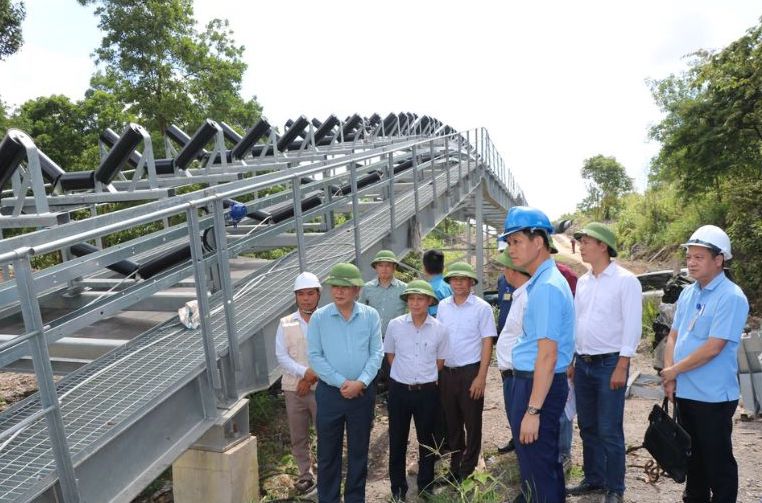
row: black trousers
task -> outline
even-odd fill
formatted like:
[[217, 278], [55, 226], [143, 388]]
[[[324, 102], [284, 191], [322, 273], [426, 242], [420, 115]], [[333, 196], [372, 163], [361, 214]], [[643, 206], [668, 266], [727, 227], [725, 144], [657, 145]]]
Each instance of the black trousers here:
[[389, 421], [389, 472], [392, 494], [398, 497], [406, 495], [408, 487], [406, 476], [406, 458], [411, 417], [415, 423], [416, 434], [419, 445], [419, 454], [417, 483], [418, 491], [427, 490], [433, 481], [434, 475], [434, 467], [437, 456], [434, 433], [435, 421], [440, 409], [438, 389], [434, 387], [418, 390], [411, 390], [405, 385], [389, 379], [388, 407]]
[[732, 418], [737, 406], [738, 400], [733, 401], [714, 403], [678, 398], [677, 402], [679, 422], [691, 436], [692, 444], [692, 452], [689, 461], [686, 486], [683, 496], [684, 503], [736, 503], [738, 488], [738, 474], [737, 463], [733, 455], [731, 438], [732, 428]]
[[456, 368], [445, 367], [441, 373], [440, 388], [441, 401], [445, 414], [448, 442], [451, 453], [450, 471], [457, 479], [463, 479], [467, 477], [473, 472], [477, 465], [481, 447], [482, 435], [482, 415], [484, 403], [484, 397], [475, 400], [470, 397], [469, 388], [478, 374], [480, 363], [476, 363]]

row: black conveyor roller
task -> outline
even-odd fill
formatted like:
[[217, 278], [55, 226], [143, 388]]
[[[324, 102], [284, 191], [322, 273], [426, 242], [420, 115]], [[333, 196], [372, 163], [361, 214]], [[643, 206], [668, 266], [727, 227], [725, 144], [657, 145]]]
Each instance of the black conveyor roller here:
[[109, 152], [95, 171], [95, 179], [104, 184], [108, 184], [112, 182], [129, 158], [131, 153], [143, 139], [143, 134], [149, 135], [140, 125], [134, 124], [129, 124], [124, 131], [119, 139]]
[[[107, 266], [107, 268], [124, 276], [128, 276], [134, 273], [139, 267], [137, 263], [127, 260], [122, 260]], [[70, 247], [70, 250], [73, 255], [77, 257], [81, 257], [88, 254], [100, 251], [98, 248], [88, 243], [79, 243]]]

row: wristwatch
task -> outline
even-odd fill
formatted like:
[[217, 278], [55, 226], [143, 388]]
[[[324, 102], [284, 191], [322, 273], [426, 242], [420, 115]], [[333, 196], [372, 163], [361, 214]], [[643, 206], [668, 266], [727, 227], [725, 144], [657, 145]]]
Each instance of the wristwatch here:
[[539, 415], [541, 411], [541, 408], [537, 408], [530, 405], [527, 407], [526, 413], [530, 415]]

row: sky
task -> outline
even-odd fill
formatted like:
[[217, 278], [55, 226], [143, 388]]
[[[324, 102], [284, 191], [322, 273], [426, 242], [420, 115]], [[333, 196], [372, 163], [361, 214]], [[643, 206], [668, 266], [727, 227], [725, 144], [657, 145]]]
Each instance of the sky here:
[[[200, 25], [215, 17], [229, 19], [236, 41], [246, 47], [244, 58], [248, 66], [242, 89], [244, 97], [256, 96], [269, 120], [276, 125], [301, 114], [322, 119], [333, 113], [341, 117], [357, 112], [366, 115], [406, 111], [434, 116], [462, 131], [484, 126], [531, 204], [542, 209], [553, 219], [573, 210], [587, 193], [580, 171], [585, 159], [600, 154], [617, 157], [642, 192], [650, 161], [660, 146], [648, 140], [648, 129], [662, 117], [651, 96], [646, 79], [659, 79], [686, 69], [686, 55], [700, 49], [721, 49], [758, 23], [762, 12], [759, 2], [742, 0], [644, 0], [633, 2], [594, 0], [529, 2], [390, 0], [377, 4], [348, 1], [242, 2], [238, 0], [195, 0], [195, 14]], [[82, 7], [74, 0], [27, 0], [23, 50], [0, 63], [0, 99], [13, 106], [42, 95], [61, 94], [81, 100], [95, 67], [91, 55], [102, 37], [91, 8]]]

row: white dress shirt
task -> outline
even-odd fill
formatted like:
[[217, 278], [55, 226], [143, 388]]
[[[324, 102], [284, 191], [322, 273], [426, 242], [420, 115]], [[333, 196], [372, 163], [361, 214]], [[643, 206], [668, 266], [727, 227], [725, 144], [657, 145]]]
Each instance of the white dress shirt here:
[[482, 339], [489, 337], [495, 337], [497, 333], [494, 317], [491, 306], [484, 300], [470, 293], [465, 302], [460, 305], [455, 304], [454, 295], [443, 299], [438, 306], [437, 320], [446, 326], [449, 336], [449, 350], [444, 364], [448, 367], [460, 367], [481, 361]]
[[[301, 364], [295, 360], [289, 355], [284, 338], [283, 329], [280, 322], [276, 331], [276, 358], [283, 371], [283, 372], [303, 378], [304, 374], [308, 367]], [[291, 315], [291, 320], [295, 321], [298, 320], [302, 334], [306, 338], [307, 336], [308, 324], [297, 311]]]
[[591, 355], [619, 352], [620, 356], [631, 357], [635, 353], [641, 337], [642, 329], [642, 289], [639, 281], [633, 274], [612, 261], [597, 277], [590, 271], [579, 278], [575, 294], [576, 336], [575, 349], [578, 354]]
[[391, 353], [395, 355], [391, 368], [390, 376], [393, 380], [405, 384], [422, 384], [437, 381], [438, 377], [437, 359], [445, 359], [448, 345], [447, 329], [438, 320], [429, 315], [420, 328], [415, 326], [409, 313], [393, 319], [389, 323], [384, 341], [384, 353]]
[[528, 283], [524, 283], [512, 293], [513, 299], [506, 320], [497, 342], [496, 347], [498, 367], [501, 370], [513, 369], [512, 360], [512, 351], [515, 344], [522, 331], [524, 311], [527, 303], [526, 287]]

